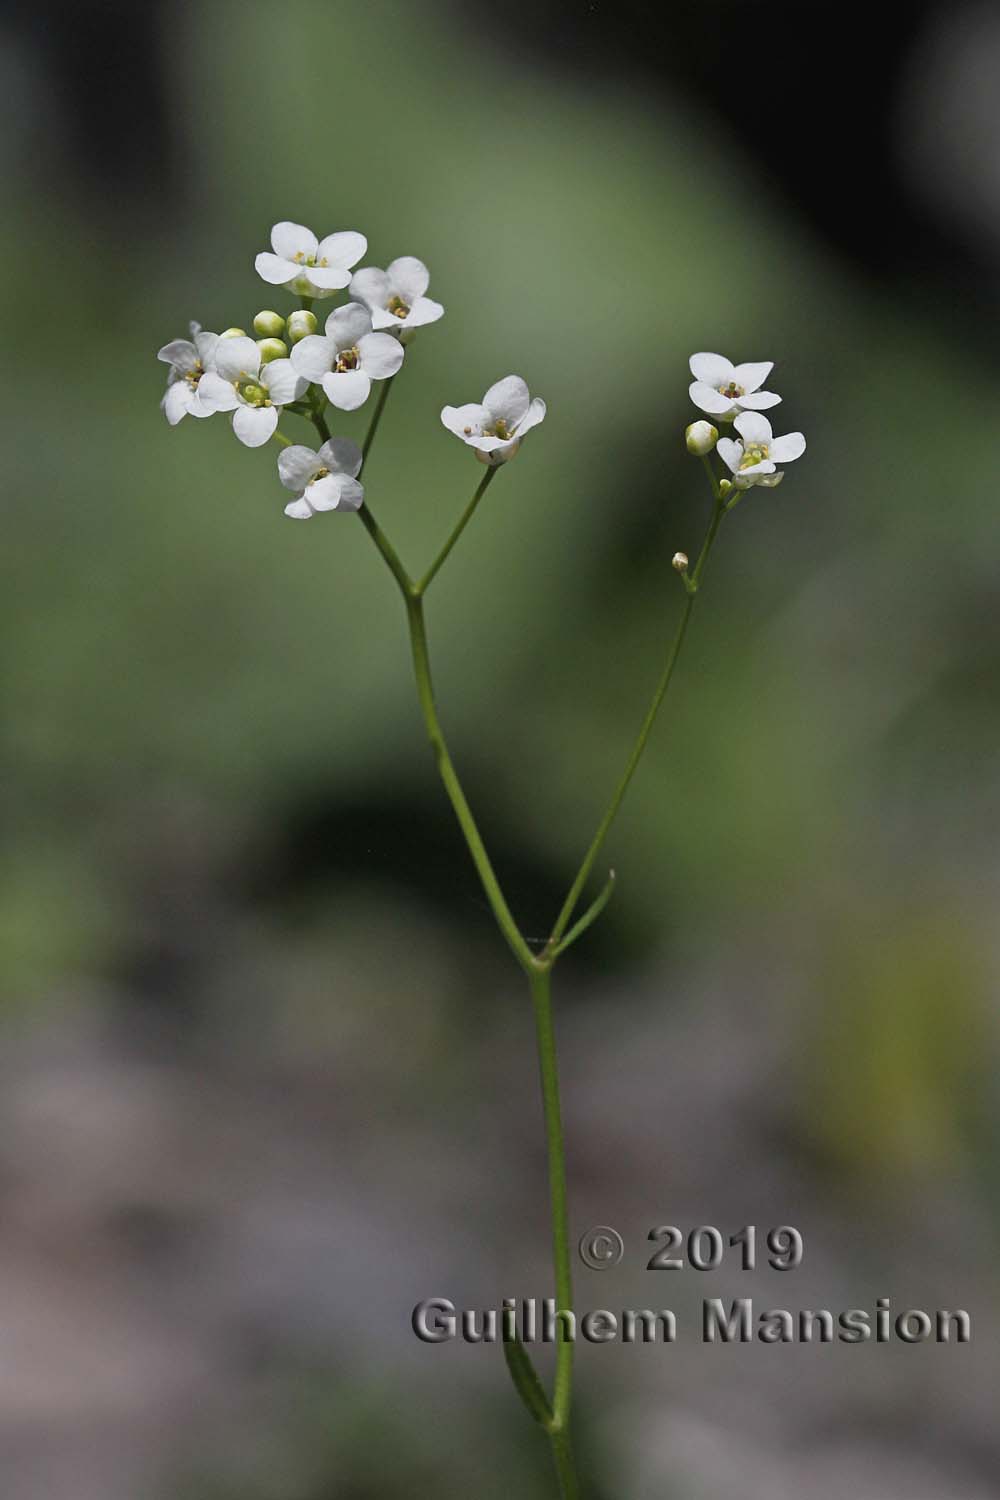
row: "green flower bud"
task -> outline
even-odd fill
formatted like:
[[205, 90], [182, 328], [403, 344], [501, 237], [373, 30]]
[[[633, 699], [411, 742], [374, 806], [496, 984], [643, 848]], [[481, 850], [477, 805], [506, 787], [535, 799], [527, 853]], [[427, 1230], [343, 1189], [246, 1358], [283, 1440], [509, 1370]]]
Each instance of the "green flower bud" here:
[[686, 427], [685, 438], [687, 450], [695, 456], [707, 456], [714, 449], [719, 436], [718, 430], [707, 421], [699, 420]]
[[220, 333], [220, 338], [229, 338], [245, 336], [245, 330], [238, 327], [231, 327]]
[[279, 338], [283, 333], [285, 326], [285, 319], [275, 311], [263, 310], [254, 315], [253, 327], [256, 334], [263, 338]]
[[732, 482], [726, 478], [719, 481], [719, 490], [720, 498], [724, 498], [729, 495], [733, 488]]
[[257, 346], [260, 351], [262, 364], [276, 359], [288, 357], [288, 347], [280, 338], [269, 337], [257, 340]]
[[316, 332], [318, 325], [315, 315], [309, 310], [296, 310], [290, 314], [286, 324], [287, 336], [291, 343], [297, 343], [303, 338]]

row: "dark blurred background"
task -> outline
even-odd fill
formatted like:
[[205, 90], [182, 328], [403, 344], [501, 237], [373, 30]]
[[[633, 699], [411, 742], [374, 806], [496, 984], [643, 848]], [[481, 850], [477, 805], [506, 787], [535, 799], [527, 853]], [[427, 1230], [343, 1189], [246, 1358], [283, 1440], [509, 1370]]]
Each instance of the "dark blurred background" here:
[[[996, 1090], [998, 609], [992, 398], [1000, 274], [1000, 167], [995, 138], [1000, 12], [985, 0], [813, 8], [781, 3], [563, 3], [9, 4], [0, 7], [6, 420], [2, 938], [4, 979], [0, 1111], [0, 1468], [4, 1500], [331, 1500], [552, 1494], [544, 1445], [513, 1399], [495, 1348], [418, 1345], [408, 1315], [422, 1296], [478, 1307], [550, 1291], [543, 1147], [528, 999], [490, 920], [421, 735], [397, 598], [360, 526], [343, 517], [289, 526], [270, 454], [240, 448], [223, 417], [167, 429], [156, 349], [196, 319], [217, 330], [289, 301], [253, 275], [275, 219], [366, 232], [371, 264], [419, 254], [447, 316], [413, 345], [366, 478], [371, 504], [413, 567], [432, 556], [479, 475], [437, 415], [515, 369], [549, 402], [549, 418], [498, 483], [433, 593], [429, 615], [443, 721], [517, 915], [529, 934], [545, 933], [625, 757], [681, 600], [669, 556], [696, 547], [707, 518], [704, 480], [681, 444], [691, 350], [778, 361], [779, 430], [805, 429], [810, 449], [779, 491], [753, 493], [727, 524], [669, 706], [607, 850], [620, 878], [615, 901], [557, 975], [574, 1230], [610, 1222], [627, 1240], [622, 1268], [577, 1274], [580, 1307], [674, 1306], [689, 1325], [700, 1297], [754, 1295], [758, 1305], [968, 1307], [977, 1333], [971, 1347], [580, 1348], [578, 1420], [591, 1500], [980, 1499], [996, 1493], [994, 1241], [1000, 1229]], [[649, 1227], [798, 1224], [807, 1255], [791, 1276], [645, 1272]]]

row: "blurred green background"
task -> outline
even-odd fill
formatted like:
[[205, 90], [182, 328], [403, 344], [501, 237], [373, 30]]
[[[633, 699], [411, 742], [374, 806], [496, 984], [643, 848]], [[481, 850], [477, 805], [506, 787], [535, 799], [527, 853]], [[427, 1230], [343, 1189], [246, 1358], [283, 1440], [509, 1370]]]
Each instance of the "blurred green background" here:
[[[620, 1270], [578, 1275], [580, 1307], [686, 1306], [699, 1296], [753, 1294], [765, 1306], [967, 1306], [978, 1334], [972, 1348], [581, 1349], [580, 1438], [593, 1497], [843, 1496], [980, 1500], [1000, 1458], [991, 1404], [996, 1173], [997, 601], [989, 349], [930, 275], [874, 280], [793, 208], [746, 143], [680, 90], [563, 66], [557, 50], [504, 45], [525, 17], [439, 3], [177, 6], [155, 34], [172, 163], [96, 153], [79, 172], [24, 16], [11, 11], [2, 294], [17, 356], [6, 363], [3, 849], [2, 1280], [0, 1461], [8, 1500], [307, 1500], [551, 1494], [545, 1447], [513, 1400], [496, 1349], [419, 1346], [408, 1328], [413, 1302], [437, 1294], [474, 1308], [549, 1291], [544, 1161], [527, 998], [480, 895], [421, 735], [397, 594], [361, 526], [347, 515], [289, 525], [271, 451], [241, 448], [224, 417], [166, 427], [155, 350], [196, 320], [218, 329], [293, 303], [256, 279], [252, 259], [279, 218], [366, 233], [371, 265], [418, 254], [447, 315], [411, 346], [366, 476], [368, 500], [407, 561], [429, 562], [482, 473], [437, 417], [513, 370], [548, 400], [549, 417], [495, 484], [428, 604], [435, 678], [451, 747], [523, 930], [545, 933], [632, 741], [682, 600], [669, 557], [696, 549], [708, 517], [704, 477], [681, 443], [692, 350], [777, 360], [778, 430], [804, 429], [810, 448], [778, 491], [753, 493], [726, 524], [669, 704], [606, 852], [620, 879], [612, 906], [558, 976], [574, 1226], [617, 1224], [628, 1248]], [[795, 1277], [685, 1274], [667, 1286], [644, 1271], [646, 1230], [664, 1224], [798, 1224], [807, 1256]], [[123, 94], [117, 129], [142, 141], [142, 104]], [[359, 439], [371, 408], [334, 429]]]

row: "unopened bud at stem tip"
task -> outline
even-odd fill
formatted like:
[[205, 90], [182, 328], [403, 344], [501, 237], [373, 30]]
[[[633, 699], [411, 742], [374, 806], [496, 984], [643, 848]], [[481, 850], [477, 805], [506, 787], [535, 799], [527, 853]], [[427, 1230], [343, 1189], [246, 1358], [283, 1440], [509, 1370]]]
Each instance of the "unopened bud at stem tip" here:
[[234, 326], [223, 331], [219, 336], [221, 338], [232, 338], [245, 336], [245, 330]]
[[672, 566], [675, 571], [682, 574], [686, 571], [689, 565], [689, 558], [683, 551], [677, 551], [672, 558]]

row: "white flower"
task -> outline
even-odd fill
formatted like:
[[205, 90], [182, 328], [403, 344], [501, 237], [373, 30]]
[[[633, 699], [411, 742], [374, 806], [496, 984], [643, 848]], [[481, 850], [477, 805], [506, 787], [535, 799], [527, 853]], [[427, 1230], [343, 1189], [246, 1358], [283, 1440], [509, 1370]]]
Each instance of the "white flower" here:
[[301, 296], [327, 298], [337, 290], [347, 286], [351, 278], [351, 269], [365, 253], [367, 241], [364, 235], [353, 231], [343, 231], [326, 236], [321, 242], [308, 227], [286, 221], [273, 225], [271, 240], [274, 253], [262, 252], [255, 257], [255, 269], [268, 284], [283, 286]]
[[457, 407], [446, 406], [440, 414], [443, 424], [492, 464], [499, 464], [513, 457], [527, 431], [542, 422], [546, 414], [546, 403], [540, 398], [531, 399], [527, 385], [520, 377], [511, 375], [501, 380], [488, 389], [481, 404], [472, 403]]
[[418, 259], [408, 256], [394, 259], [385, 270], [369, 266], [355, 272], [350, 281], [350, 297], [365, 304], [370, 311], [373, 327], [377, 330], [401, 327], [412, 328], [435, 321], [443, 315], [443, 306], [425, 295], [429, 282], [429, 269]]
[[735, 366], [726, 357], [713, 353], [697, 353], [691, 357], [689, 364], [695, 379], [688, 390], [694, 404], [702, 410], [725, 421], [732, 421], [743, 410], [764, 410], [780, 402], [781, 396], [758, 389], [773, 368], [773, 362], [747, 363]]
[[221, 338], [216, 348], [214, 371], [206, 372], [201, 381], [201, 392], [217, 411], [234, 411], [233, 428], [238, 438], [247, 446], [256, 447], [266, 443], [275, 431], [282, 406], [304, 394], [307, 383], [297, 375], [289, 358], [278, 359], [262, 364], [261, 353], [256, 342], [247, 336]]
[[363, 502], [364, 491], [357, 479], [363, 460], [361, 448], [347, 439], [333, 438], [323, 444], [318, 452], [304, 445], [292, 445], [282, 450], [277, 461], [281, 481], [287, 488], [298, 492], [297, 497], [285, 507], [285, 514], [295, 519], [307, 519], [319, 512], [336, 510], [353, 511], [359, 509]]
[[372, 332], [372, 320], [367, 308], [352, 301], [333, 311], [325, 322], [325, 335], [308, 335], [293, 347], [291, 358], [295, 370], [308, 381], [320, 383], [330, 402], [341, 410], [355, 410], [367, 400], [373, 379], [380, 380], [396, 375], [405, 353], [399, 341], [390, 334]]
[[175, 340], [162, 347], [156, 357], [170, 366], [167, 388], [160, 404], [170, 425], [176, 425], [187, 413], [201, 418], [211, 415], [217, 408], [206, 399], [200, 388], [202, 375], [214, 368], [214, 358], [219, 335], [202, 330], [199, 324], [192, 322], [190, 327], [191, 340]]
[[735, 486], [742, 489], [758, 484], [771, 488], [780, 482], [781, 476], [777, 471], [778, 464], [791, 462], [801, 456], [806, 446], [804, 434], [797, 432], [775, 438], [769, 420], [759, 413], [747, 412], [737, 417], [734, 424], [741, 440], [719, 438], [717, 450], [734, 476]]

